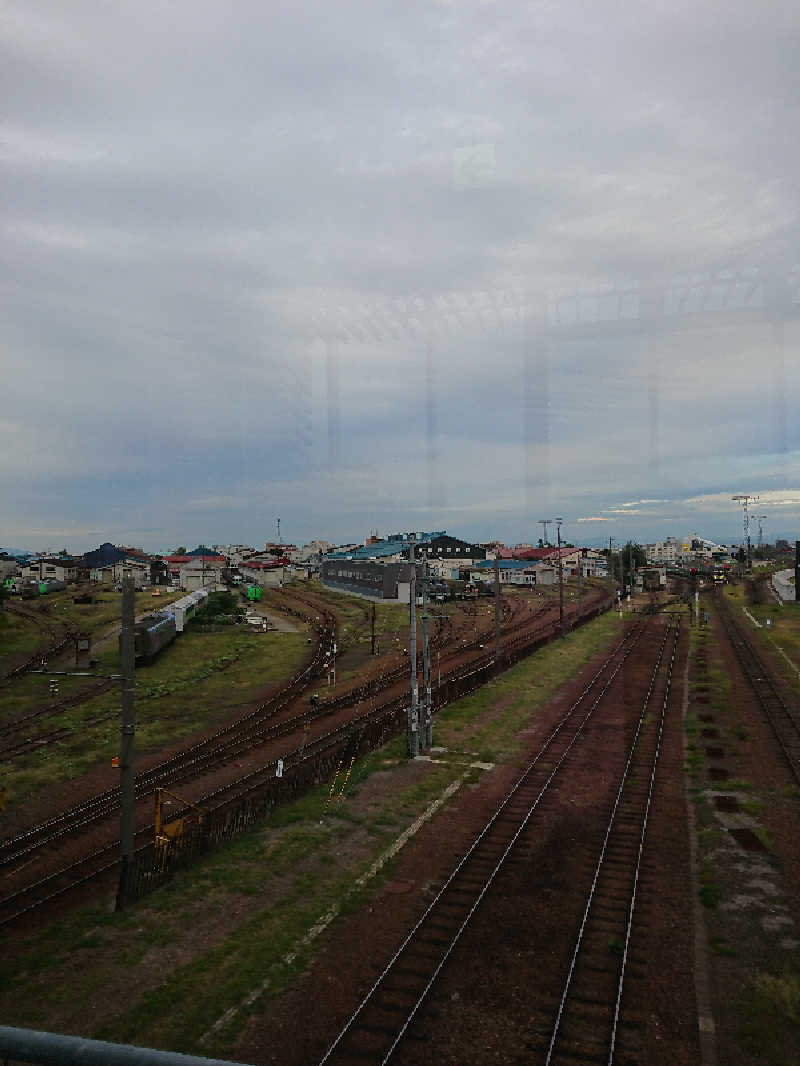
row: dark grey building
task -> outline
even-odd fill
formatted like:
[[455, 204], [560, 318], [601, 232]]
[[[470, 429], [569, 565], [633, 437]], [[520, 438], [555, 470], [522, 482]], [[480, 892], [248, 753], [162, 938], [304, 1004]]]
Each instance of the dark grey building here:
[[[373, 599], [409, 601], [409, 586], [412, 568], [408, 563], [393, 563], [383, 564], [373, 561], [337, 559], [333, 560], [325, 559], [322, 563], [321, 581], [328, 587], [365, 596]], [[422, 578], [422, 565], [416, 565], [418, 584]]]

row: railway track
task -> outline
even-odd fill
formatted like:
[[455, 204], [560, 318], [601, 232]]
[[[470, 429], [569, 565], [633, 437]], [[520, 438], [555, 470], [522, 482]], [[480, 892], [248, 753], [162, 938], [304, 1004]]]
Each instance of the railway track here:
[[20, 604], [12, 604], [7, 607], [8, 612], [16, 614], [32, 622], [42, 631], [48, 634], [49, 642], [45, 647], [37, 649], [31, 656], [22, 663], [4, 673], [0, 679], [0, 685], [4, 685], [36, 669], [40, 669], [49, 657], [60, 654], [74, 638], [74, 633], [68, 630], [63, 637], [53, 624], [41, 616], [40, 612], [24, 607]]
[[722, 623], [740, 666], [755, 695], [759, 705], [771, 728], [778, 745], [796, 782], [800, 785], [800, 711], [787, 703], [777, 689], [764, 662], [750, 643], [723, 597], [716, 601]]
[[[179, 753], [138, 774], [136, 778], [136, 799], [149, 795], [158, 787], [164, 787], [200, 773], [241, 753], [269, 728], [265, 723], [300, 694], [321, 667], [327, 644], [333, 637], [335, 620], [332, 615], [323, 616], [318, 642], [310, 664], [297, 674], [277, 693], [254, 710]], [[86, 800], [37, 825], [0, 842], [0, 869], [13, 867], [36, 851], [111, 815], [119, 809], [119, 789], [109, 789]]]
[[[116, 856], [119, 843], [115, 840], [0, 899], [0, 927], [7, 926], [72, 889], [95, 879], [117, 867]], [[119, 806], [118, 790], [110, 790], [0, 844], [0, 869], [18, 869], [44, 848], [83, 831], [94, 823], [115, 813]], [[202, 772], [203, 760], [231, 759], [254, 744], [298, 732], [309, 717], [308, 710], [282, 723], [253, 723], [249, 734], [238, 733], [230, 739], [223, 757], [219, 743], [211, 751], [201, 751], [199, 745], [137, 777], [136, 796], [141, 798], [174, 781], [174, 773], [186, 770], [185, 755], [194, 758], [194, 773]], [[341, 747], [349, 739], [386, 722], [386, 738], [394, 729], [398, 713], [403, 714], [407, 696], [403, 693], [350, 719], [344, 726], [335, 726], [313, 740], [284, 754], [285, 773], [308, 765]], [[273, 760], [195, 801], [206, 813], [260, 794], [275, 776], [277, 762]], [[461, 688], [457, 695], [466, 692], [479, 685], [491, 657], [488, 653], [460, 672]], [[152, 844], [152, 825], [140, 827], [136, 838], [151, 842], [141, 844], [140, 853]], [[545, 629], [552, 638], [555, 622], [541, 623], [534, 641], [546, 640]], [[444, 679], [435, 707], [442, 706], [448, 699], [448, 679]], [[321, 718], [334, 712], [322, 708], [314, 717]]]
[[[544, 1066], [574, 1066], [574, 1062], [612, 1064], [623, 1054], [625, 1062], [637, 1062], [639, 1049], [638, 1018], [625, 1018], [623, 1006], [633, 924], [640, 893], [642, 865], [666, 716], [670, 703], [672, 676], [680, 632], [679, 621], [666, 629], [608, 819], [556, 1011], [550, 1026], [538, 1025]], [[660, 711], [656, 714], [652, 708], [660, 702]]]
[[613, 650], [554, 728], [524, 772], [422, 915], [320, 1061], [320, 1066], [388, 1062], [398, 1048], [484, 898], [566, 764], [594, 714], [612, 688], [623, 666], [646, 633], [649, 620], [645, 620]]

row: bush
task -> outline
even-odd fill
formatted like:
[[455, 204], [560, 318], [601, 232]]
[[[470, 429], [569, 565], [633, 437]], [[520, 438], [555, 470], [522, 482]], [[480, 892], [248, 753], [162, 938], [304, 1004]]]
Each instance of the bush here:
[[192, 617], [190, 624], [194, 626], [220, 626], [236, 624], [241, 620], [245, 612], [239, 605], [239, 600], [228, 591], [210, 593], [202, 607]]

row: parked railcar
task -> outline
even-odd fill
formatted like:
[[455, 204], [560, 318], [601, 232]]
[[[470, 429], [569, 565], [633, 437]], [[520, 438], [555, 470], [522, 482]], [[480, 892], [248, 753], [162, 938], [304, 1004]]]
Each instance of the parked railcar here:
[[[162, 611], [145, 617], [136, 623], [134, 630], [135, 658], [149, 662], [165, 647], [174, 640], [177, 632], [174, 614], [167, 611]], [[120, 635], [120, 649], [122, 639]]]

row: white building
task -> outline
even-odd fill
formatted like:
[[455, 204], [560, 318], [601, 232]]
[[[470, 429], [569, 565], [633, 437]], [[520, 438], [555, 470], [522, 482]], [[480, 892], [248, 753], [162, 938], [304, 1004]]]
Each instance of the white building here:
[[69, 582], [77, 580], [79, 568], [76, 562], [72, 559], [54, 558], [40, 558], [31, 561], [27, 566], [23, 567], [23, 578], [27, 580], [55, 580]]
[[180, 586], [190, 592], [202, 589], [213, 591], [224, 588], [222, 580], [222, 571], [224, 565], [199, 558], [180, 567], [179, 574], [179, 582]]

